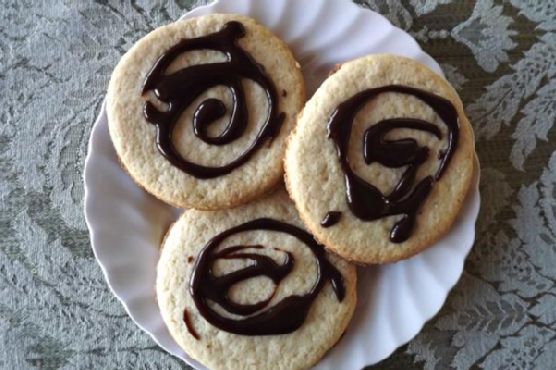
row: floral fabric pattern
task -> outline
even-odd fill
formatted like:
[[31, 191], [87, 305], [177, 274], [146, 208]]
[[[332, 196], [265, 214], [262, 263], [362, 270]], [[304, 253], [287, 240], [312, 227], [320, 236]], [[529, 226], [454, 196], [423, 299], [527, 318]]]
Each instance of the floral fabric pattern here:
[[[204, 0], [102, 0], [68, 1], [0, 0], [0, 199], [0, 369], [187, 369], [186, 365], [163, 351], [131, 321], [118, 301], [112, 296], [93, 257], [84, 220], [82, 173], [88, 138], [104, 96], [110, 75], [120, 56], [140, 37], [160, 25], [167, 24]], [[368, 369], [556, 369], [556, 128], [556, 2], [544, 0], [355, 0], [360, 5], [384, 14], [391, 22], [413, 35], [425, 50], [439, 62], [451, 83], [458, 89], [475, 129], [478, 155], [482, 166], [482, 209], [477, 225], [477, 241], [466, 263], [464, 273], [440, 312], [414, 339], [385, 360]]]

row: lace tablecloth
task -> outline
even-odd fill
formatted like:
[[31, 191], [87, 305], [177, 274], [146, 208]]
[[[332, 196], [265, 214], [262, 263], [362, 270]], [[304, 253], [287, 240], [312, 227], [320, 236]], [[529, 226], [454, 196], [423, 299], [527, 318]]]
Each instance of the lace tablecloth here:
[[[84, 220], [82, 171], [89, 133], [102, 101], [113, 66], [133, 42], [157, 26], [171, 22], [195, 5], [195, 1], [137, 1], [0, 0], [0, 369], [179, 369], [187, 366], [158, 348], [150, 338], [136, 327], [110, 292], [93, 257]], [[412, 34], [427, 52], [439, 61], [449, 80], [459, 90], [477, 134], [477, 149], [482, 165], [482, 205], [476, 244], [467, 261], [464, 274], [441, 311], [415, 339], [372, 369], [528, 369], [556, 369], [556, 129], [552, 129], [556, 116], [556, 2], [545, 0], [358, 0], [359, 4], [386, 15], [393, 23]]]

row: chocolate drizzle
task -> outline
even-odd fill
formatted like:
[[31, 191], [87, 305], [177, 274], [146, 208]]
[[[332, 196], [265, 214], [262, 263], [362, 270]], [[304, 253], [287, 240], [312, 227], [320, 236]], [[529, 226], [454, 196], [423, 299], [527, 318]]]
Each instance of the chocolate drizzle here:
[[[262, 68], [250, 55], [236, 44], [237, 40], [245, 36], [244, 26], [240, 22], [233, 21], [228, 23], [218, 32], [202, 37], [182, 40], [162, 55], [147, 76], [144, 84], [143, 95], [152, 89], [159, 100], [168, 104], [168, 111], [160, 111], [149, 101], [145, 102], [144, 113], [147, 121], [157, 127], [157, 146], [159, 151], [166, 159], [186, 173], [201, 179], [213, 178], [228, 174], [248, 161], [264, 142], [278, 134], [285, 115], [278, 112], [278, 96], [274, 85]], [[231, 93], [233, 104], [230, 120], [220, 136], [208, 136], [207, 127], [226, 114], [226, 105], [218, 99], [206, 99], [198, 105], [195, 111], [193, 121], [194, 135], [208, 144], [219, 146], [229, 144], [243, 135], [247, 126], [248, 114], [242, 82], [244, 78], [257, 83], [266, 93], [268, 104], [267, 117], [253, 141], [239, 157], [222, 166], [214, 167], [197, 164], [183, 158], [172, 143], [172, 133], [181, 114], [189, 106], [206, 90], [219, 86], [226, 86]], [[169, 74], [165, 74], [166, 70], [180, 54], [197, 50], [211, 50], [223, 52], [227, 56], [228, 62], [212, 63], [190, 66]]]
[[[388, 216], [401, 214], [402, 218], [393, 225], [390, 234], [390, 240], [395, 243], [400, 243], [408, 239], [414, 226], [417, 210], [429, 194], [434, 182], [439, 179], [453, 155], [459, 137], [458, 113], [450, 101], [420, 89], [397, 85], [389, 85], [384, 87], [368, 89], [341, 103], [332, 114], [328, 126], [328, 136], [334, 141], [345, 178], [347, 204], [355, 216], [364, 221], [372, 221]], [[406, 167], [399, 181], [389, 195], [385, 196], [374, 186], [355, 174], [350, 166], [348, 158], [349, 140], [354, 119], [363, 106], [378, 95], [387, 92], [391, 92], [412, 95], [430, 106], [442, 120], [448, 129], [448, 146], [439, 155], [440, 164], [435, 174], [425, 177], [415, 185], [415, 178], [418, 167], [427, 160], [429, 150], [425, 147], [419, 147], [416, 139], [410, 138], [391, 140], [384, 138], [390, 131], [401, 128], [406, 128], [425, 131], [441, 139], [440, 127], [418, 119], [406, 118], [395, 118], [383, 120], [371, 126], [365, 131], [363, 141], [363, 155], [366, 164], [377, 162], [387, 167], [394, 168]], [[329, 218], [330, 213], [324, 217]]]
[[185, 309], [184, 308], [183, 315], [183, 320], [189, 333], [197, 340], [201, 339], [200, 338], [198, 334], [195, 330], [192, 325], [188, 311]]
[[[267, 335], [288, 334], [298, 329], [303, 323], [312, 303], [326, 283], [330, 282], [338, 300], [341, 301], [345, 295], [345, 289], [341, 273], [327, 260], [325, 251], [308, 232], [293, 225], [268, 218], [260, 218], [231, 228], [212, 238], [199, 254], [190, 282], [190, 291], [199, 312], [211, 324], [227, 332], [245, 335]], [[248, 250], [265, 248], [259, 245], [233, 246], [218, 250], [221, 243], [230, 236], [252, 230], [265, 230], [285, 233], [295, 237], [309, 248], [316, 259], [318, 270], [316, 281], [308, 293], [301, 295], [293, 295], [284, 298], [271, 307], [267, 307], [273, 297], [280, 282], [293, 270], [294, 258], [291, 253], [283, 251], [285, 258], [281, 264], [268, 256], [254, 253]], [[253, 304], [240, 304], [232, 301], [228, 295], [229, 288], [240, 282], [258, 276], [266, 276], [275, 283], [274, 292], [267, 298]], [[215, 276], [212, 270], [213, 264], [220, 259], [251, 260], [253, 263], [243, 268], [227, 274]], [[209, 301], [218, 305], [228, 313], [244, 317], [236, 319], [222, 315], [209, 305]]]
[[326, 228], [336, 224], [337, 223], [338, 223], [341, 217], [341, 212], [337, 211], [330, 211], [321, 222], [321, 226]]

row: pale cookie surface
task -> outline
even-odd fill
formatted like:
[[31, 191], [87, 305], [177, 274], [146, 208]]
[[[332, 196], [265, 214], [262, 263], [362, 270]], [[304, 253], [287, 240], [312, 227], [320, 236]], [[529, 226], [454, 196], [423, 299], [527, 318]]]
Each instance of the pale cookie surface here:
[[[117, 153], [125, 169], [140, 186], [161, 200], [178, 207], [211, 210], [229, 208], [249, 201], [272, 189], [280, 180], [283, 174], [283, 157], [287, 137], [304, 102], [304, 92], [303, 79], [298, 65], [286, 45], [265, 28], [255, 23], [253, 19], [237, 15], [216, 14], [181, 21], [156, 29], [140, 40], [124, 55], [114, 71], [109, 86], [106, 105], [110, 134]], [[185, 172], [171, 163], [157, 148], [157, 127], [146, 120], [144, 109], [147, 99], [162, 113], [170, 106], [157, 99], [152, 90], [143, 95], [143, 88], [147, 76], [159, 58], [184, 39], [198, 38], [217, 33], [233, 21], [242, 23], [246, 35], [236, 39], [236, 45], [248, 54], [273, 84], [278, 97], [277, 111], [284, 114], [284, 119], [275, 135], [262, 143], [247, 162], [226, 174], [212, 178], [201, 178]], [[181, 112], [171, 136], [172, 145], [182, 158], [193, 163], [210, 167], [222, 167], [237, 159], [254, 143], [269, 114], [269, 106], [266, 91], [255, 81], [243, 78], [240, 85], [244, 94], [247, 113], [247, 125], [241, 136], [224, 145], [217, 145], [201, 140], [194, 132], [193, 121], [196, 110], [206, 100], [218, 100], [225, 105], [225, 113], [207, 126], [207, 136], [218, 137], [224, 133], [233, 111], [234, 98], [230, 88], [220, 85], [204, 91]], [[215, 63], [227, 63], [227, 56], [220, 51], [196, 50], [182, 53], [174, 59], [165, 71], [165, 75], [177, 73], [190, 67]]]
[[[284, 190], [280, 190], [255, 202], [229, 210], [211, 212], [190, 210], [186, 211], [170, 230], [164, 242], [158, 266], [157, 285], [157, 294], [160, 310], [172, 336], [188, 355], [211, 369], [305, 369], [313, 365], [333, 346], [339, 341], [352, 316], [356, 301], [356, 271], [353, 265], [332, 255], [324, 254], [325, 258], [341, 273], [346, 294], [340, 302], [330, 282], [326, 281], [311, 304], [303, 324], [296, 330], [288, 334], [274, 335], [241, 335], [222, 330], [210, 323], [199, 312], [190, 291], [190, 279], [203, 249], [212, 238], [236, 226], [261, 218], [268, 218], [303, 228], [294, 206]], [[277, 286], [267, 277], [259, 276], [241, 282], [230, 288], [229, 297], [235, 302], [241, 304], [253, 304], [270, 297], [275, 286], [276, 292], [267, 306], [260, 311], [264, 312], [285, 298], [297, 295], [301, 296], [310, 291], [318, 278], [317, 260], [308, 247], [298, 239], [284, 232], [251, 229], [226, 238], [218, 248], [218, 252], [240, 245], [261, 245], [260, 249], [248, 249], [241, 252], [268, 256], [280, 265], [285, 263], [287, 252], [293, 257], [293, 268]], [[246, 267], [252, 263], [242, 260], [218, 259], [211, 265], [214, 276], [221, 276]], [[226, 318], [243, 319], [248, 316], [235, 316], [216, 305], [208, 303], [219, 313]], [[189, 330], [184, 320], [184, 309], [190, 321]]]
[[[431, 245], [449, 230], [459, 211], [470, 185], [474, 164], [474, 139], [471, 126], [464, 114], [462, 103], [453, 88], [443, 79], [421, 64], [403, 57], [379, 54], [367, 56], [342, 65], [335, 73], [326, 80], [307, 104], [301, 114], [288, 146], [285, 162], [287, 187], [305, 224], [321, 243], [344, 258], [361, 264], [384, 263], [407, 258]], [[459, 138], [452, 156], [438, 180], [433, 183], [430, 193], [417, 209], [414, 226], [408, 238], [402, 242], [392, 242], [390, 236], [394, 223], [399, 222], [403, 215], [392, 215], [367, 222], [355, 216], [347, 202], [345, 177], [334, 141], [328, 137], [327, 125], [339, 105], [365, 90], [391, 85], [401, 85], [416, 88], [450, 101], [455, 109], [459, 126]], [[418, 119], [436, 126], [440, 133], [440, 139], [426, 131], [404, 128], [391, 130], [383, 139], [387, 140], [414, 139], [418, 146], [428, 148], [427, 160], [418, 167], [414, 184], [438, 171], [440, 159], [448, 144], [447, 126], [431, 106], [411, 95], [395, 92], [385, 92], [368, 101], [355, 116], [348, 142], [347, 158], [352, 171], [367, 183], [377, 188], [383, 196], [389, 196], [407, 167], [391, 168], [377, 162], [366, 163], [363, 155], [365, 131], [380, 121], [397, 118]], [[327, 227], [322, 227], [321, 222], [330, 211], [342, 212], [338, 223]]]

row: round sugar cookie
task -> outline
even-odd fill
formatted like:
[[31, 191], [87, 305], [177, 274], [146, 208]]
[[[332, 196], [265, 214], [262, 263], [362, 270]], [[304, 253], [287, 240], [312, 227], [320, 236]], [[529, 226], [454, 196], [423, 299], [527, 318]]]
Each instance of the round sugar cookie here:
[[322, 244], [345, 259], [362, 264], [386, 263], [408, 258], [434, 243], [449, 230], [457, 215], [470, 185], [474, 167], [474, 138], [471, 126], [464, 114], [462, 103], [453, 88], [442, 78], [418, 62], [399, 56], [378, 54], [364, 57], [344, 64], [324, 82], [304, 108], [289, 142], [285, 160], [287, 188], [306, 226]]
[[356, 273], [354, 265], [328, 254], [303, 227], [294, 206], [284, 190], [280, 190], [253, 203], [229, 210], [213, 211], [187, 210], [171, 228], [164, 241], [158, 268], [156, 289], [161, 314], [172, 336], [188, 355], [211, 369], [306, 369], [313, 365], [333, 346], [338, 342], [352, 316], [356, 301]]
[[106, 104], [110, 135], [123, 167], [140, 186], [158, 198], [177, 207], [210, 210], [229, 208], [249, 201], [272, 189], [280, 180], [283, 174], [283, 157], [287, 137], [304, 102], [304, 85], [299, 65], [286, 45], [267, 29], [248, 17], [229, 14], [214, 14], [180, 21], [156, 29], [140, 40], [124, 55], [114, 71], [109, 84]]

